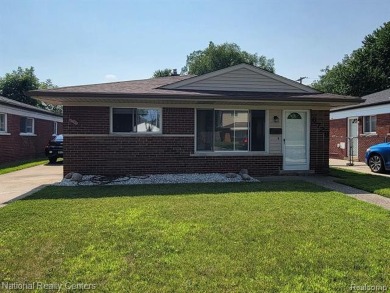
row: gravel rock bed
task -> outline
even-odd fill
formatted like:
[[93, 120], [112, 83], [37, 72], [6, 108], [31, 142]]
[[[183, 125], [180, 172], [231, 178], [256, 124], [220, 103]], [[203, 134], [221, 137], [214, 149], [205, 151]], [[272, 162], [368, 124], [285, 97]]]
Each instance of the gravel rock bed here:
[[62, 186], [82, 186], [105, 185], [124, 185], [147, 184], [164, 184], [195, 183], [213, 183], [236, 182], [259, 182], [251, 176], [249, 180], [243, 180], [239, 174], [233, 178], [228, 178], [225, 174], [217, 173], [199, 174], [195, 173], [193, 174], [169, 174], [159, 175], [137, 176], [132, 176], [109, 178], [104, 176], [84, 175], [80, 181], [74, 181], [70, 179], [64, 179], [55, 185]]

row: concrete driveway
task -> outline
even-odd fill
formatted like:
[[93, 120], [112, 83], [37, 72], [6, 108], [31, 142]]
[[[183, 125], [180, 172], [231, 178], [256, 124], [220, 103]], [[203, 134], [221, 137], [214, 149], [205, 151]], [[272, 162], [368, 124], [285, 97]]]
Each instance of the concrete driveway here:
[[345, 165], [350, 161], [334, 159], [330, 159], [329, 162], [330, 167], [342, 168], [342, 169], [355, 171], [368, 174], [381, 176], [390, 178], [390, 172], [382, 173], [375, 173], [371, 172], [370, 168], [364, 163], [362, 162], [354, 162], [354, 166], [349, 166]]
[[0, 207], [11, 201], [25, 197], [47, 185], [49, 185], [61, 181], [63, 177], [63, 165], [59, 163], [60, 164], [47, 165], [42, 165], [21, 170], [2, 175], [0, 175]]

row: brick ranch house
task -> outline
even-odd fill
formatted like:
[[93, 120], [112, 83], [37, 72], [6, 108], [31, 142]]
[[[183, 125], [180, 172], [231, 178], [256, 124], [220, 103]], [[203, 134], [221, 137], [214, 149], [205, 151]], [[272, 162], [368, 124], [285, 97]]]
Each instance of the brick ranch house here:
[[[349, 158], [352, 144], [352, 155], [355, 160], [364, 161], [366, 149], [375, 144], [383, 142], [390, 139], [390, 89], [385, 90], [362, 97], [365, 101], [358, 105], [353, 105], [332, 109], [330, 113], [330, 157], [335, 158], [344, 159]], [[351, 140], [351, 146], [349, 143]]]
[[58, 115], [46, 110], [22, 103], [0, 96], [0, 164], [19, 160], [36, 158], [44, 156], [44, 149], [53, 134], [62, 133], [62, 124], [63, 120], [61, 115]]
[[360, 98], [321, 93], [311, 88], [277, 75], [246, 64], [241, 64], [199, 76], [174, 76], [112, 83], [67, 87], [48, 90], [39, 90], [28, 92], [31, 96], [53, 104], [64, 104], [64, 173], [72, 172], [107, 175], [176, 173], [237, 172], [245, 167], [251, 175], [259, 176], [275, 174], [296, 170], [319, 173], [328, 173], [329, 135], [329, 109], [332, 107], [360, 103]]

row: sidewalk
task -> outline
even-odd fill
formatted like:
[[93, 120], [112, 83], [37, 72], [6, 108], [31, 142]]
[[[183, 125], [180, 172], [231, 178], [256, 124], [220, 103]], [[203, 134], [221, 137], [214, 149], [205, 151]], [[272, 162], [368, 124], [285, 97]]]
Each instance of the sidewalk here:
[[336, 178], [329, 176], [324, 176], [316, 175], [312, 176], [277, 176], [261, 177], [257, 178], [260, 182], [279, 181], [286, 181], [291, 180], [306, 181], [323, 187], [332, 190], [343, 193], [347, 196], [379, 206], [387, 210], [390, 210], [390, 198], [385, 197], [372, 193], [355, 188], [342, 184], [334, 182]]
[[380, 206], [390, 211], [390, 198], [385, 197], [377, 194], [372, 193], [355, 188], [342, 184], [334, 182], [335, 177], [325, 176], [305, 176], [304, 180], [332, 190], [340, 192], [346, 195], [357, 199], [363, 201]]
[[[347, 195], [363, 201], [378, 205], [390, 211], [390, 198], [385, 197], [375, 194], [371, 193], [348, 186], [334, 182], [334, 178], [330, 177], [325, 177], [321, 179], [313, 177], [311, 178], [307, 178], [306, 180], [324, 187], [341, 192]], [[390, 173], [373, 173], [370, 169], [365, 163], [361, 162], [354, 162], [354, 166], [347, 166], [348, 161], [335, 159], [330, 159], [329, 162], [330, 167], [340, 168], [344, 170], [350, 170], [362, 173], [373, 175], [381, 176], [390, 178]], [[389, 184], [390, 186], [390, 179]]]
[[5, 206], [9, 202], [25, 197], [47, 185], [49, 185], [62, 180], [63, 174], [63, 164], [56, 164], [54, 165], [42, 165], [21, 170], [5, 174], [0, 176], [0, 207]]

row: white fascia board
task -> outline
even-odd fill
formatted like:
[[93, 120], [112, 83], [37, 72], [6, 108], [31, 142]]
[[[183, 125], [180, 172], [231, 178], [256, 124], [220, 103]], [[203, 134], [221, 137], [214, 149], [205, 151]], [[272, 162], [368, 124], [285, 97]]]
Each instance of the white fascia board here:
[[349, 117], [366, 116], [384, 114], [390, 113], [390, 104], [386, 104], [382, 105], [377, 105], [359, 108], [351, 109], [347, 109], [342, 111], [330, 112], [330, 118], [331, 120], [338, 119], [343, 119]]
[[[318, 105], [314, 105], [310, 102], [303, 102], [301, 103], [297, 102], [293, 103], [283, 102], [277, 102], [268, 100], [264, 100], [259, 103], [245, 101], [240, 101], [240, 103], [235, 103], [231, 101], [223, 101], [208, 103], [205, 101], [201, 101], [197, 103], [191, 103], [181, 104], [177, 103], [167, 104], [157, 102], [151, 103], [132, 101], [127, 103], [111, 101], [104, 101], [94, 102], [94, 106], [99, 107], [119, 107], [117, 108], [125, 107], [123, 108], [129, 107], [140, 108], [144, 107], [149, 108], [213, 108], [242, 109], [300, 109], [323, 110], [329, 110], [330, 106], [322, 104]], [[70, 102], [63, 106], [70, 107], [74, 107], [91, 106], [91, 102]]]
[[12, 107], [6, 106], [0, 106], [0, 113], [4, 113], [25, 117], [30, 117], [32, 118], [45, 120], [54, 121], [62, 123], [64, 118], [56, 116], [48, 114], [35, 112], [36, 111], [29, 111], [24, 109], [20, 109]]

